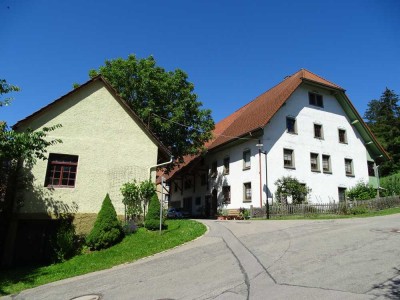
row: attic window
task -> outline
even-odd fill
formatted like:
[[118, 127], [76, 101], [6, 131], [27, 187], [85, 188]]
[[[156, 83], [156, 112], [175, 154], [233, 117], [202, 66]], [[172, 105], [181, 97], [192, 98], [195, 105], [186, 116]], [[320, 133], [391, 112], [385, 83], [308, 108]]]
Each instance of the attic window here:
[[49, 156], [47, 169], [45, 182], [44, 187], [66, 187], [71, 188], [75, 187], [76, 176], [77, 170], [78, 160], [78, 156], [74, 155], [59, 154], [55, 154], [51, 153]]
[[322, 95], [321, 95], [314, 93], [309, 92], [309, 104], [314, 106], [323, 107], [323, 99]]

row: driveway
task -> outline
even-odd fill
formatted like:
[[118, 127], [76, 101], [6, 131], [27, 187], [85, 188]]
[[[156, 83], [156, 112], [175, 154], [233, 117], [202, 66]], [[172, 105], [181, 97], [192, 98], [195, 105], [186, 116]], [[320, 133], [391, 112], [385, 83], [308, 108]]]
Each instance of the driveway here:
[[13, 299], [69, 299], [85, 295], [99, 295], [101, 299], [400, 299], [400, 214], [382, 217], [334, 220], [300, 221], [229, 221], [199, 220], [210, 228], [205, 236], [180, 247], [135, 262], [110, 269], [56, 282], [14, 295]]

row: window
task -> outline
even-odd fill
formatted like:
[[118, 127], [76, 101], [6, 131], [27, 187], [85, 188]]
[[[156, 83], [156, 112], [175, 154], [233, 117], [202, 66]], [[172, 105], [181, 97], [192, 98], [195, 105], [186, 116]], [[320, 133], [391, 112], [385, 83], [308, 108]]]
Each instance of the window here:
[[52, 187], [75, 187], [76, 176], [77, 170], [78, 160], [78, 156], [74, 155], [56, 154], [51, 153], [49, 156], [46, 177], [45, 182], [45, 186]]
[[192, 180], [190, 179], [186, 179], [184, 183], [184, 189], [187, 190], [191, 188], [192, 186]]
[[315, 93], [311, 93], [310, 91], [309, 96], [309, 104], [314, 106], [323, 107], [323, 99], [322, 95], [317, 94]]
[[367, 162], [368, 166], [368, 172], [369, 176], [375, 177], [375, 165], [373, 161], [369, 161]]
[[250, 156], [251, 154], [249, 149], [248, 149], [243, 152], [243, 169], [250, 169], [251, 167]]
[[293, 117], [286, 117], [286, 124], [287, 132], [290, 133], [294, 134], [297, 133], [296, 123], [296, 119]]
[[318, 124], [314, 124], [314, 138], [323, 139], [323, 130], [322, 125]]
[[223, 162], [224, 168], [224, 174], [229, 174], [229, 173], [230, 158], [229, 157], [225, 157]]
[[216, 177], [217, 175], [217, 161], [215, 161], [212, 163], [211, 172], [211, 177]]
[[244, 198], [243, 202], [251, 202], [252, 191], [251, 190], [251, 184], [249, 181], [248, 183], [244, 183]]
[[287, 168], [294, 168], [294, 157], [293, 150], [289, 149], [284, 149], [284, 167]]
[[197, 206], [201, 205], [201, 197], [196, 197], [195, 200], [195, 205]]
[[330, 156], [328, 155], [322, 155], [322, 164], [323, 172], [326, 173], [331, 173], [331, 167]]
[[201, 186], [205, 186], [207, 183], [207, 175], [204, 173], [203, 172], [200, 176], [200, 178]]
[[231, 202], [230, 186], [223, 186], [223, 192], [224, 204], [230, 204]]
[[346, 193], [346, 188], [342, 188], [340, 187], [339, 186], [338, 191], [339, 202], [343, 202], [345, 201]]
[[345, 159], [345, 170], [346, 176], [354, 176], [353, 169], [353, 163], [352, 159]]
[[347, 141], [346, 130], [342, 129], [338, 129], [339, 143], [342, 143], [347, 144]]
[[315, 153], [311, 153], [310, 156], [311, 170], [314, 171], [318, 171], [318, 172], [320, 171], [319, 166], [319, 154]]

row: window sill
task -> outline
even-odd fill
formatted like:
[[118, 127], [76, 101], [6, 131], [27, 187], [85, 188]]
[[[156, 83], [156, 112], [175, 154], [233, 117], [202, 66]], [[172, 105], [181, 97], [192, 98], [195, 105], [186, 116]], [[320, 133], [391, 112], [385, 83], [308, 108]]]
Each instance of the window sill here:
[[355, 177], [355, 175], [353, 174], [346, 174], [347, 177]]
[[243, 200], [243, 203], [251, 203], [251, 199], [247, 200]]
[[310, 170], [315, 173], [320, 173], [321, 171], [316, 169], [314, 170]]
[[285, 169], [290, 169], [294, 170], [297, 168], [290, 166], [284, 166]]
[[323, 171], [324, 174], [332, 174], [332, 171]]
[[340, 142], [339, 140], [339, 144], [348, 145], [348, 143], [346, 142]]
[[55, 185], [51, 186], [53, 185], [49, 185], [45, 187], [49, 189], [54, 189], [63, 188], [72, 189], [76, 187], [74, 186], [69, 186]]
[[288, 134], [294, 135], [298, 135], [298, 133], [296, 132], [291, 132], [287, 131]]
[[250, 168], [252, 167], [245, 167], [244, 166], [243, 171], [248, 170], [252, 169]]
[[322, 137], [316, 137], [314, 136], [315, 139], [320, 140], [324, 140], [324, 138]]
[[223, 175], [229, 175], [229, 172], [224, 172]]

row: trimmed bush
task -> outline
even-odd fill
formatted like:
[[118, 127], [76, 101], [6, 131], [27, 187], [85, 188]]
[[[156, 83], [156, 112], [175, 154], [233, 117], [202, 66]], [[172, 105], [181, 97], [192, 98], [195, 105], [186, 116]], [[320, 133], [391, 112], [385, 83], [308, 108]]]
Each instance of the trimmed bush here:
[[348, 197], [353, 200], [369, 200], [375, 198], [377, 194], [376, 189], [374, 188], [369, 184], [362, 181], [359, 181], [356, 185], [347, 191], [347, 197]]
[[[160, 220], [160, 203], [156, 194], [152, 194], [154, 195], [151, 197], [145, 221], [145, 228], [149, 230], [159, 230]], [[162, 220], [162, 229], [166, 229], [166, 226], [164, 222], [164, 217]]]
[[122, 227], [117, 217], [117, 214], [108, 194], [107, 194], [104, 200], [100, 211], [97, 217], [93, 228], [86, 240], [88, 246], [93, 250], [104, 249], [116, 244], [121, 241], [124, 235]]

